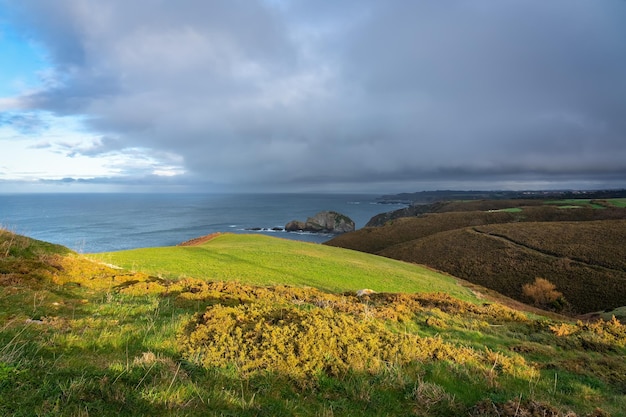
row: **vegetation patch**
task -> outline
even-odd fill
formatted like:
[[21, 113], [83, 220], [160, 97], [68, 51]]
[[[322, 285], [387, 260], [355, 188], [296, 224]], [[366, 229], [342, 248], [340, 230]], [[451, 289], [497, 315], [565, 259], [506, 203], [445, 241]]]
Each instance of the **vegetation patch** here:
[[510, 207], [512, 208], [496, 209], [488, 210], [488, 212], [500, 212], [517, 213], [522, 212], [523, 209], [519, 207]]
[[494, 361], [498, 362], [501, 370], [516, 371], [526, 374], [529, 379], [537, 373], [527, 366], [521, 357], [514, 358], [488, 351], [477, 351], [470, 348], [455, 346], [445, 342], [439, 337], [420, 337], [414, 334], [393, 332], [380, 321], [363, 319], [328, 308], [304, 309], [294, 306], [252, 304], [233, 307], [212, 306], [192, 326], [192, 330], [184, 336], [183, 345], [186, 351], [186, 356], [206, 367], [234, 367], [245, 374], [254, 371], [270, 371], [287, 375], [297, 381], [307, 381], [322, 374], [333, 377], [344, 377], [351, 371], [374, 373], [379, 372], [390, 364], [400, 367], [412, 362], [423, 362], [433, 360], [443, 360], [480, 368], [482, 372], [487, 372]]
[[365, 287], [381, 292], [445, 292], [466, 300], [477, 300], [470, 291], [458, 285], [454, 279], [426, 268], [380, 257], [374, 257], [361, 253], [321, 245], [257, 235], [222, 234], [199, 246], [185, 246], [139, 249], [90, 255], [92, 259], [155, 276], [171, 279], [191, 277], [217, 281], [235, 281], [258, 285], [290, 285], [309, 286], [332, 292], [355, 291]]
[[600, 313], [600, 317], [606, 320], [610, 320], [613, 317], [615, 317], [623, 323], [626, 323], [626, 306], [623, 306], [612, 310], [608, 309]]
[[[496, 201], [480, 201], [461, 204], [452, 202], [448, 203], [442, 203], [444, 207], [432, 212], [422, 213], [417, 216], [396, 218], [380, 227], [368, 227], [338, 236], [330, 240], [325, 244], [371, 253], [377, 253], [394, 245], [426, 237], [441, 232], [482, 225], [528, 222], [577, 222], [626, 219], [626, 209], [613, 207], [602, 210], [597, 210], [587, 207], [577, 210], [562, 210], [553, 205], [542, 204], [541, 200], [536, 200], [534, 205], [522, 205], [530, 203], [524, 200], [517, 201], [518, 205], [514, 205], [513, 201]], [[496, 210], [513, 207], [522, 208], [522, 212], [513, 213], [504, 211], [489, 212], [489, 210]]]
[[617, 198], [615, 199], [610, 199], [606, 200], [609, 204], [615, 207], [626, 208], [626, 198]]
[[[160, 276], [114, 268], [58, 248], [25, 241], [32, 251], [16, 252], [2, 259], [5, 268], [18, 279], [0, 286], [0, 415], [13, 416], [265, 416], [409, 416], [538, 415], [587, 416], [620, 415], [626, 407], [626, 338], [623, 324], [613, 319], [595, 322], [571, 321], [528, 315], [500, 304], [481, 302], [471, 296], [464, 300], [444, 292], [378, 292], [357, 296], [356, 290], [328, 291], [304, 285], [255, 285], [234, 280], [213, 280], [206, 276], [180, 278], [163, 269]], [[247, 262], [232, 260], [229, 268], [248, 268]], [[219, 243], [221, 236], [207, 244]]]
[[605, 200], [589, 199], [561, 199], [559, 200], [553, 200], [545, 201], [545, 204], [554, 205], [560, 208], [573, 208], [590, 207], [596, 209], [602, 209], [608, 207], [618, 207], [611, 202], [613, 201], [617, 201], [621, 199], [609, 199]]
[[[543, 306], [575, 314], [609, 310], [623, 306], [626, 298], [626, 268], [624, 246], [626, 239], [626, 210], [610, 205], [608, 199], [605, 209], [597, 210], [588, 205], [577, 210], [562, 210], [551, 204], [524, 206], [521, 212], [491, 211], [466, 211], [431, 213], [416, 217], [398, 218], [382, 227], [368, 228], [334, 238], [327, 245], [344, 247], [429, 266], [491, 289], [526, 303], [535, 301], [523, 292], [523, 287], [532, 283], [538, 277], [544, 278], [554, 284], [567, 303], [549, 304]], [[483, 206], [490, 207], [487, 202], [481, 202]]]
[[613, 316], [610, 320], [606, 321], [602, 319], [592, 322], [585, 322], [579, 321], [575, 324], [570, 324], [562, 323], [549, 327], [558, 337], [565, 338], [570, 342], [576, 343], [588, 350], [592, 350], [601, 351], [609, 349], [617, 349], [626, 347], [626, 325], [623, 324]]
[[244, 374], [253, 371], [269, 371], [285, 374], [297, 380], [305, 380], [325, 372], [328, 376], [345, 376], [349, 370], [373, 372], [380, 371], [389, 361], [401, 365], [417, 358], [416, 336], [405, 336], [389, 331], [378, 321], [357, 320], [354, 316], [338, 313], [331, 309], [315, 308], [305, 310], [292, 306], [266, 306], [254, 304], [233, 307], [213, 306], [199, 318], [191, 332], [184, 341], [187, 356], [207, 367], [234, 366]]

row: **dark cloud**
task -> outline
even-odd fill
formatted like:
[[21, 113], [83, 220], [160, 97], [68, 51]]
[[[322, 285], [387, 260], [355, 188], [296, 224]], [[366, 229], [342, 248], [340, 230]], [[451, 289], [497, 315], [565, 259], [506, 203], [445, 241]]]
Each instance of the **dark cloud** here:
[[152, 0], [120, 1], [23, 0], [16, 6], [18, 22], [49, 51], [56, 72], [46, 89], [21, 98], [29, 107], [64, 114], [86, 114], [89, 127], [104, 137], [100, 142], [77, 151], [90, 156], [122, 149], [151, 149], [156, 153], [181, 155], [190, 177], [260, 189], [304, 186], [321, 190], [338, 188], [363, 189], [372, 184], [412, 187], [418, 184], [507, 182], [554, 184], [618, 184], [626, 178], [626, 2], [614, 0], [423, 1], [278, 2], [239, 0], [172, 2]]

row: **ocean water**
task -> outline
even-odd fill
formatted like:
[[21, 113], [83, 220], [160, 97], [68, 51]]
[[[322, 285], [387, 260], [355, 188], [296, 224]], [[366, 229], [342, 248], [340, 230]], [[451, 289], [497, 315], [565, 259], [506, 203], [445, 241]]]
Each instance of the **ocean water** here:
[[316, 194], [14, 194], [0, 196], [0, 226], [11, 231], [37, 239], [60, 244], [82, 253], [92, 253], [136, 248], [174, 245], [193, 238], [216, 232], [257, 233], [292, 239], [321, 243], [333, 237], [326, 234], [294, 233], [270, 231], [251, 231], [245, 229], [282, 227], [291, 220], [303, 220], [322, 210], [333, 210], [351, 217], [360, 229], [373, 216], [402, 206], [376, 204], [377, 195], [335, 194], [328, 195]]

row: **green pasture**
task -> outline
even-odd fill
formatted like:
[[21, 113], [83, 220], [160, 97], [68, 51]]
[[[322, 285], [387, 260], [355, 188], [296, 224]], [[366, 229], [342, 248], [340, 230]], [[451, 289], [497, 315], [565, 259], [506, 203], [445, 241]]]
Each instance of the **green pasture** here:
[[344, 249], [259, 235], [223, 234], [199, 246], [182, 246], [138, 249], [89, 255], [93, 259], [131, 270], [171, 279], [186, 277], [200, 278], [212, 281], [237, 281], [242, 283], [258, 285], [286, 285], [309, 286], [332, 292], [352, 291], [367, 288], [380, 292], [444, 292], [463, 300], [476, 300], [471, 292], [457, 284], [453, 278], [416, 265]]
[[591, 202], [591, 199], [563, 199], [561, 200], [554, 200], [546, 201], [545, 204], [556, 205], [562, 208], [571, 208], [588, 207], [600, 209], [605, 207], [604, 206], [597, 204]]
[[[614, 198], [610, 199], [572, 199], [550, 200], [545, 202], [545, 204], [555, 205], [560, 206], [563, 208], [584, 207], [589, 207], [599, 209], [606, 208], [607, 205], [622, 208], [626, 207], [626, 198]], [[606, 202], [608, 205], [599, 204], [597, 202]]]
[[614, 199], [610, 199], [606, 201], [608, 201], [616, 207], [625, 208], [626, 208], [626, 198], [618, 198]]
[[523, 211], [522, 208], [516, 207], [512, 207], [510, 208], [500, 209], [488, 210], [488, 212], [503, 212], [514, 213], [518, 213]]

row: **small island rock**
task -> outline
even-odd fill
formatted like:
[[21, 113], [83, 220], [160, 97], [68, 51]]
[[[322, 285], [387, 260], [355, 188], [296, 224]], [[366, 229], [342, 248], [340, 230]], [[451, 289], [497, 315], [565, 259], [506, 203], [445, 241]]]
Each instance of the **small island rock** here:
[[300, 221], [294, 220], [289, 222], [285, 225], [285, 231], [291, 232], [298, 231], [303, 231], [305, 228], [305, 223]]
[[285, 229], [287, 231], [303, 231], [319, 233], [343, 233], [350, 232], [355, 230], [355, 224], [353, 220], [342, 214], [332, 211], [321, 211], [314, 216], [309, 218], [304, 222], [295, 220], [286, 224]]

